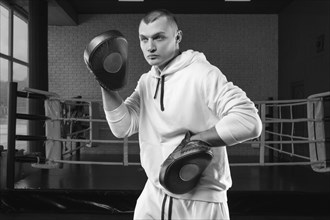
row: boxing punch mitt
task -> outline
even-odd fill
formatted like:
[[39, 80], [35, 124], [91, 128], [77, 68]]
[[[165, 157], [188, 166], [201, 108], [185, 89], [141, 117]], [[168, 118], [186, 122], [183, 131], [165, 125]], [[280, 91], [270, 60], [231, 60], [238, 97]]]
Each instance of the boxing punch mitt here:
[[203, 141], [199, 140], [190, 140], [191, 134], [192, 133], [188, 132], [187, 133], [182, 141], [176, 148], [167, 158], [162, 164], [159, 176], [159, 180], [161, 185], [170, 192], [177, 194], [181, 194], [186, 193], [192, 190], [197, 184], [202, 174], [207, 167], [210, 163], [213, 157], [213, 154], [211, 149], [211, 145]]
[[104, 89], [109, 91], [113, 91], [121, 89], [125, 85], [127, 81], [128, 50], [128, 45], [127, 41], [121, 32], [114, 30], [109, 30], [94, 37], [86, 47], [84, 51], [84, 61], [91, 73], [93, 73], [95, 78]]

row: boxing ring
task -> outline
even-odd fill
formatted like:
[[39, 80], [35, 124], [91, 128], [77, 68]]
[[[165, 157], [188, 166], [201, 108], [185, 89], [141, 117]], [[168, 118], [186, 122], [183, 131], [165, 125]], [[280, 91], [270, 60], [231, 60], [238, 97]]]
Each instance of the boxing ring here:
[[[95, 138], [95, 125], [99, 123], [106, 123], [106, 119], [94, 117], [95, 111], [99, 110], [103, 101], [78, 98], [64, 99], [53, 93], [26, 88], [22, 91], [17, 91], [17, 84], [10, 83], [9, 95], [8, 136], [8, 146], [6, 164], [6, 187], [1, 192], [1, 209], [3, 213], [46, 212], [50, 210], [56, 213], [88, 213], [109, 215], [117, 218], [130, 219], [134, 208], [135, 202], [144, 184], [146, 178], [140, 166], [139, 159], [132, 161], [129, 151], [131, 146], [138, 146], [138, 140], [129, 138], [108, 140]], [[330, 211], [327, 204], [330, 204], [330, 168], [329, 164], [330, 152], [329, 144], [330, 124], [329, 110], [330, 92], [327, 92], [310, 96], [306, 99], [292, 100], [277, 100], [255, 101], [263, 124], [263, 130], [260, 137], [243, 143], [243, 147], [253, 148], [256, 153], [251, 160], [230, 160], [234, 187], [228, 192], [230, 210], [233, 219], [244, 219], [243, 216], [251, 216], [256, 219], [272, 215], [279, 219], [284, 216], [300, 216], [300, 218], [316, 216], [320, 219], [330, 217]], [[38, 99], [45, 100], [45, 115], [29, 115], [16, 113], [16, 107], [17, 97]], [[45, 136], [16, 135], [16, 119], [35, 120], [45, 121]], [[45, 144], [45, 156], [38, 155], [26, 157], [16, 155], [15, 143], [18, 139], [27, 141], [42, 140]], [[122, 151], [119, 158], [112, 162], [107, 158], [112, 156], [99, 155], [93, 159], [80, 153], [83, 149], [97, 148], [99, 144], [108, 144], [121, 146]], [[15, 172], [22, 160], [28, 161], [25, 165], [27, 172], [31, 172], [31, 178], [19, 179]], [[116, 176], [108, 181], [105, 176], [116, 172], [122, 174], [127, 172], [130, 177], [125, 178]], [[93, 176], [92, 170], [99, 169], [101, 176]], [[76, 183], [69, 182], [64, 179], [71, 176], [75, 178]], [[28, 203], [29, 198], [34, 198], [34, 204]], [[59, 183], [53, 178], [63, 178]], [[86, 181], [86, 172], [91, 174]], [[107, 171], [100, 171], [105, 165]], [[126, 189], [120, 189], [124, 184]], [[47, 180], [45, 185], [42, 178]], [[257, 182], [252, 178], [258, 178]], [[124, 180], [129, 183], [123, 184]]]

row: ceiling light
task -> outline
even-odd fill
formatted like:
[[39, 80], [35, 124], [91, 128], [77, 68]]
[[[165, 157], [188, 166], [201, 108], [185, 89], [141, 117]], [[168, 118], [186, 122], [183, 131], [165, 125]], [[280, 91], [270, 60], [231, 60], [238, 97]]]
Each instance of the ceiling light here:
[[225, 2], [249, 2], [252, 0], [225, 0]]
[[145, 0], [117, 0], [120, 2], [142, 2]]

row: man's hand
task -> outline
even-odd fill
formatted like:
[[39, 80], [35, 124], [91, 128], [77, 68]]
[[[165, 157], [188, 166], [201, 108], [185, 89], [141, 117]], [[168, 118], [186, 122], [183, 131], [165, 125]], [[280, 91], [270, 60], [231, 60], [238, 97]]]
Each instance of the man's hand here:
[[111, 111], [118, 108], [122, 103], [123, 101], [121, 97], [117, 91], [106, 91], [105, 89], [101, 88], [102, 96], [102, 98], [104, 110], [109, 111]]

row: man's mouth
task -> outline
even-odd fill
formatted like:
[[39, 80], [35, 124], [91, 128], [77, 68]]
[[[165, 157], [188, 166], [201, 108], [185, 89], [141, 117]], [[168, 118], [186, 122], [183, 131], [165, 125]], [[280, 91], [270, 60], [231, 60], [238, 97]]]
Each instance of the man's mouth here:
[[150, 59], [155, 59], [159, 56], [155, 55], [148, 55], [147, 58]]

